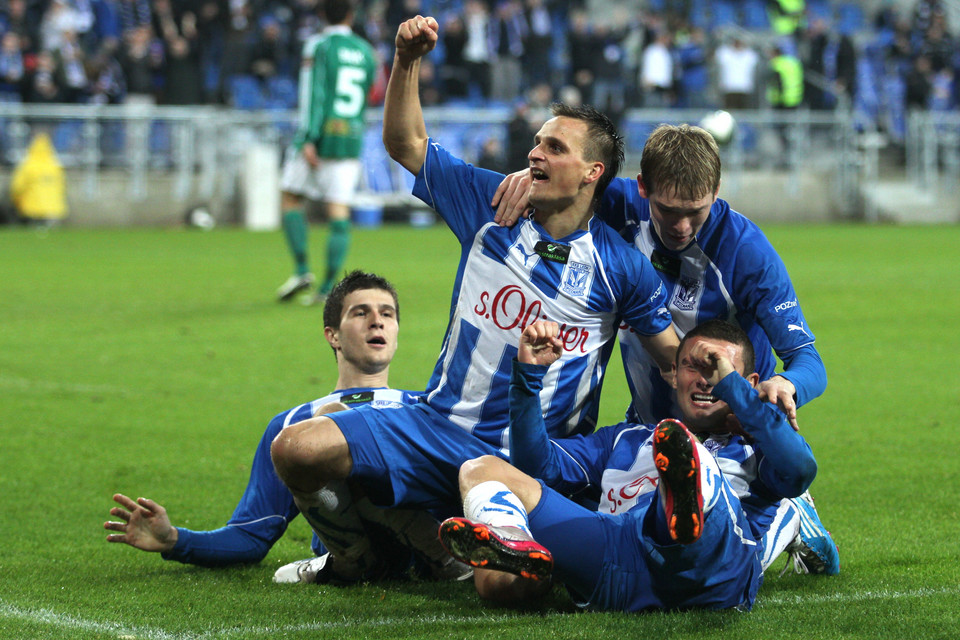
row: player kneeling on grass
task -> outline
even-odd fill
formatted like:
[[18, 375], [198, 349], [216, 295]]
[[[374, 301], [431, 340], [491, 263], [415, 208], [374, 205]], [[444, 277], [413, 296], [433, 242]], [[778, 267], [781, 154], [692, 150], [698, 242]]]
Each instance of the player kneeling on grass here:
[[[450, 518], [441, 525], [441, 541], [452, 555], [476, 567], [475, 584], [482, 598], [511, 601], [545, 591], [552, 577], [565, 584], [576, 600], [591, 608], [630, 611], [653, 609], [751, 607], [762, 580], [763, 541], [783, 498], [800, 496], [813, 481], [817, 466], [809, 446], [777, 407], [759, 399], [752, 343], [742, 330], [726, 321], [710, 320], [687, 333], [677, 352], [675, 384], [683, 422], [667, 419], [653, 426], [624, 423], [562, 440], [549, 440], [543, 427], [538, 393], [542, 380], [560, 353], [556, 324], [537, 321], [523, 332], [510, 384], [510, 463], [494, 457], [477, 458], [461, 466], [460, 481], [466, 518]], [[591, 511], [562, 496], [600, 490], [599, 511]]]

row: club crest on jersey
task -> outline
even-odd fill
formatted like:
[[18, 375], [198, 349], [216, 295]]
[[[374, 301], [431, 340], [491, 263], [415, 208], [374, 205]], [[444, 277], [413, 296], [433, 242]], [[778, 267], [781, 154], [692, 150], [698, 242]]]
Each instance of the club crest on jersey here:
[[588, 289], [592, 279], [592, 268], [586, 264], [575, 262], [568, 262], [565, 267], [562, 276], [561, 291], [565, 294], [576, 297], [580, 297], [584, 296]]
[[687, 276], [682, 276], [678, 279], [671, 306], [682, 311], [690, 311], [694, 309], [696, 303], [697, 295], [701, 288], [701, 281]]

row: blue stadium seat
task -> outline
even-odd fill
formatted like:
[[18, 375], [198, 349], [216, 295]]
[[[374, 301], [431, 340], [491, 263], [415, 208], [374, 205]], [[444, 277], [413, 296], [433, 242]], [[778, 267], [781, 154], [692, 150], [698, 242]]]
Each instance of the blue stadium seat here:
[[756, 149], [760, 139], [759, 132], [756, 127], [751, 124], [741, 123], [737, 127], [735, 140], [734, 143], [738, 145], [744, 151], [752, 151]]
[[866, 21], [862, 7], [858, 3], [850, 2], [845, 2], [837, 6], [837, 28], [840, 33], [850, 35], [865, 30], [867, 27]]
[[882, 81], [883, 92], [882, 97], [887, 116], [886, 128], [891, 137], [898, 142], [905, 141], [906, 127], [905, 84], [902, 78], [893, 74], [887, 74]]
[[281, 108], [294, 109], [297, 105], [298, 94], [296, 81], [292, 78], [285, 76], [275, 76], [267, 79], [266, 85], [267, 89], [267, 99], [276, 106]]
[[152, 166], [163, 166], [172, 163], [173, 146], [171, 132], [172, 126], [169, 121], [156, 120], [151, 123], [148, 141], [148, 145], [150, 162]]
[[728, 27], [737, 26], [738, 22], [737, 9], [736, 5], [732, 2], [728, 0], [715, 0], [711, 5], [711, 18], [710, 29], [722, 29]]
[[392, 177], [390, 164], [391, 160], [383, 154], [365, 154], [364, 163], [364, 171], [366, 186], [367, 190], [374, 193], [385, 194], [391, 193], [395, 190]]
[[239, 74], [228, 77], [227, 84], [231, 105], [238, 109], [245, 110], [256, 110], [265, 107], [265, 100], [260, 87], [259, 81], [253, 76], [243, 74]]
[[362, 156], [366, 189], [371, 192], [388, 194], [393, 192], [397, 186], [393, 184], [391, 169], [392, 160], [387, 154], [382, 144], [380, 128], [369, 127], [365, 136]]
[[742, 26], [748, 29], [755, 30], [766, 30], [770, 28], [769, 17], [766, 6], [765, 0], [744, 0], [741, 5], [742, 17]]
[[689, 17], [691, 26], [703, 29], [711, 29], [710, 14], [710, 2], [707, 0], [691, 0], [690, 4]]
[[468, 125], [450, 123], [446, 123], [432, 128], [431, 133], [431, 137], [453, 155], [460, 158], [464, 158], [464, 137]]
[[807, 0], [806, 7], [808, 17], [811, 21], [816, 18], [821, 18], [830, 22], [833, 18], [833, 8], [829, 0]]
[[125, 126], [123, 122], [119, 121], [106, 120], [101, 123], [101, 133], [100, 138], [101, 152], [106, 162], [108, 162], [120, 157], [122, 158], [126, 151], [126, 137]]
[[70, 154], [80, 150], [83, 145], [82, 135], [83, 131], [83, 122], [80, 120], [65, 120], [60, 122], [55, 126], [52, 137], [52, 141], [56, 150], [60, 154]]

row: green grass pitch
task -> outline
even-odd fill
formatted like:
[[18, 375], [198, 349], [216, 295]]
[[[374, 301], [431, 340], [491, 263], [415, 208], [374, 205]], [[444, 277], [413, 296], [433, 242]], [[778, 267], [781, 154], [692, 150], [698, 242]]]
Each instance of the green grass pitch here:
[[[278, 411], [329, 392], [336, 378], [332, 355], [322, 338], [321, 309], [273, 303], [273, 291], [288, 274], [289, 264], [281, 234], [222, 230], [0, 230], [0, 638], [134, 638], [172, 640], [195, 638], [711, 638], [908, 638], [912, 639], [960, 637], [960, 463], [956, 454], [960, 401], [960, 227], [764, 226], [787, 264], [830, 374], [826, 394], [800, 411], [801, 429], [812, 445], [821, 469], [812, 489], [822, 516], [840, 544], [842, 570], [838, 578], [768, 574], [753, 611], [626, 615], [577, 612], [560, 589], [542, 603], [523, 609], [488, 606], [478, 601], [470, 584], [390, 583], [341, 588], [273, 585], [270, 576], [279, 565], [308, 555], [308, 529], [299, 519], [260, 565], [218, 570], [190, 567], [105, 541], [103, 526], [114, 491], [153, 498], [167, 506], [174, 523], [201, 530], [223, 525], [244, 488], [252, 453], [268, 420]], [[400, 350], [391, 372], [394, 387], [423, 388], [440, 347], [458, 255], [454, 238], [445, 228], [357, 230], [347, 266], [378, 271], [396, 282], [402, 302]], [[615, 358], [604, 389], [602, 423], [617, 422], [626, 404], [626, 386]], [[310, 242], [319, 256], [326, 231], [317, 226]]]

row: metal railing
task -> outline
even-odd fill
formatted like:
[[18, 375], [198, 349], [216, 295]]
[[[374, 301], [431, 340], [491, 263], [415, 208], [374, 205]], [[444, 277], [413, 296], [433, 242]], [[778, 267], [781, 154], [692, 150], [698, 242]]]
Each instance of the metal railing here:
[[[70, 169], [81, 197], [97, 198], [104, 174], [122, 175], [126, 197], [133, 203], [151, 196], [151, 176], [163, 175], [167, 179], [164, 196], [179, 204], [189, 199], [230, 200], [237, 190], [237, 178], [244, 156], [253, 144], [287, 145], [295, 130], [294, 112], [240, 111], [216, 107], [27, 105], [0, 103], [0, 170], [9, 169], [22, 159], [33, 135], [41, 129], [50, 132], [62, 163]], [[725, 189], [736, 191], [740, 180], [749, 172], [780, 172], [798, 179], [785, 182], [788, 195], [796, 195], [800, 174], [818, 174], [832, 190], [843, 214], [862, 215], [859, 191], [863, 183], [876, 178], [881, 138], [858, 133], [849, 112], [776, 111], [764, 109], [734, 112], [739, 127], [733, 141], [722, 149]], [[919, 188], [933, 183], [940, 174], [960, 172], [960, 114], [924, 113], [910, 116], [905, 173]], [[467, 161], [475, 161], [486, 138], [497, 137], [506, 147], [510, 109], [427, 108], [424, 112], [430, 134]], [[386, 202], [409, 202], [412, 178], [387, 157], [380, 142], [381, 109], [369, 113], [370, 129], [365, 146], [363, 196]], [[699, 110], [634, 110], [627, 111], [621, 124], [627, 143], [626, 171], [636, 171], [646, 136], [660, 123], [699, 122], [706, 112]]]

